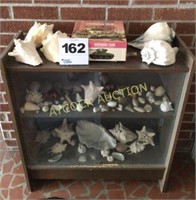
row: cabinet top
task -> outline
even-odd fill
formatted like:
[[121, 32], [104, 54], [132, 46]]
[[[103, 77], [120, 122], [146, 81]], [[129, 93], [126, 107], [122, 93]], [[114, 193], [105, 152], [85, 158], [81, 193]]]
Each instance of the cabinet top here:
[[[27, 72], [159, 72], [157, 73], [172, 72], [176, 73], [179, 72], [187, 72], [189, 69], [186, 59], [187, 56], [190, 52], [186, 46], [181, 40], [181, 39], [177, 37], [175, 44], [179, 47], [179, 51], [176, 57], [176, 61], [173, 65], [167, 66], [159, 66], [152, 64], [148, 65], [142, 62], [141, 59], [140, 51], [129, 47], [127, 51], [129, 56], [127, 57], [127, 61], [123, 62], [96, 62], [92, 61], [89, 65], [63, 66], [51, 62], [45, 59], [43, 55], [41, 55], [44, 63], [39, 66], [35, 67], [20, 63], [15, 61], [15, 58], [8, 56], [8, 52], [12, 51], [14, 45], [13, 40], [8, 46], [2, 55], [1, 58], [5, 68], [10, 71]], [[19, 34], [14, 38], [20, 38], [20, 34]]]

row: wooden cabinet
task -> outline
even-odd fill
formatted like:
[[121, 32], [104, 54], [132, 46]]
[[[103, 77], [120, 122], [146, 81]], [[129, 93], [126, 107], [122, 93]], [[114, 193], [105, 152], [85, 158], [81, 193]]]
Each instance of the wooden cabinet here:
[[[31, 191], [31, 182], [40, 179], [133, 179], [144, 179], [159, 180], [161, 190], [165, 191], [180, 128], [183, 111], [184, 110], [193, 74], [194, 57], [178, 36], [175, 42], [179, 49], [176, 63], [171, 66], [165, 67], [161, 67], [153, 65], [148, 66], [147, 64], [141, 62], [140, 53], [138, 52], [137, 56], [128, 57], [126, 62], [93, 62], [86, 66], [61, 66], [50, 62], [43, 58], [44, 63], [37, 67], [32, 67], [17, 62], [12, 58], [7, 55], [13, 48], [13, 40], [9, 45], [1, 58], [1, 69], [5, 85], [18, 143], [21, 155], [28, 186]], [[90, 80], [98, 84], [101, 72], [107, 74], [114, 88], [113, 91], [117, 88], [124, 88], [134, 86], [145, 85], [149, 89], [151, 85], [156, 87], [162, 85], [166, 90], [167, 95], [173, 104], [173, 110], [168, 112], [162, 112], [158, 106], [154, 106], [151, 113], [130, 112], [124, 109], [122, 111], [110, 109], [110, 111], [104, 112], [93, 112], [93, 106], [89, 106], [81, 112], [76, 111], [64, 112], [63, 111], [56, 114], [52, 114], [48, 112], [27, 112], [21, 113], [20, 108], [25, 102], [26, 91], [32, 82], [37, 81], [41, 83], [48, 82], [54, 84], [57, 82], [63, 84], [67, 89], [71, 88], [75, 85], [87, 85]], [[50, 163], [48, 160], [50, 156], [50, 149], [57, 141], [56, 137], [52, 137], [43, 145], [36, 145], [35, 140], [39, 131], [52, 130], [60, 125], [65, 117], [69, 124], [73, 124], [73, 130], [78, 120], [87, 120], [97, 124], [102, 124], [106, 129], [110, 129], [120, 122], [126, 127], [133, 131], [141, 130], [144, 125], [152, 130], [156, 133], [154, 140], [155, 146], [150, 145], [146, 145], [144, 151], [134, 154], [123, 153], [125, 157], [124, 161], [115, 160], [109, 163], [106, 158], [101, 156], [99, 151], [92, 148], [88, 148], [86, 153], [87, 161], [82, 163], [78, 160], [80, 155], [77, 150], [78, 142], [77, 136], [75, 136], [76, 146], [69, 145], [62, 157], [58, 162]], [[18, 33], [15, 38], [23, 38], [22, 33]], [[76, 76], [76, 80], [70, 78], [70, 74]], [[137, 50], [129, 48], [128, 52], [134, 52]], [[96, 159], [90, 159], [93, 154]], [[127, 101], [132, 101], [130, 96]], [[70, 96], [73, 102], [74, 97]], [[139, 94], [145, 97], [145, 94]]]

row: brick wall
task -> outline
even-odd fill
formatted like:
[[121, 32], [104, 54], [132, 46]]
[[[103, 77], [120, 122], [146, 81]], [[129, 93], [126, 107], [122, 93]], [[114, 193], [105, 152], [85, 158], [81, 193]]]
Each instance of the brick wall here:
[[[33, 25], [33, 21], [52, 23], [55, 25], [55, 30], [60, 30], [71, 35], [75, 20], [124, 20], [128, 40], [135, 38], [146, 30], [152, 23], [159, 21], [166, 21], [172, 26], [185, 42], [192, 52], [195, 54], [195, 24], [196, 18], [195, 14], [196, 4], [196, 0], [0, 0], [0, 51], [2, 51], [10, 41], [15, 33], [19, 30], [23, 30], [25, 33]], [[194, 141], [195, 135], [195, 84], [195, 80], [193, 80], [181, 128], [180, 136], [177, 147], [181, 151], [190, 151]], [[0, 85], [1, 89], [0, 96], [0, 117], [1, 125], [0, 130], [3, 134], [3, 138], [7, 141], [8, 146], [13, 147], [17, 146], [9, 110], [6, 100], [6, 95], [4, 91], [4, 86], [0, 78]]]

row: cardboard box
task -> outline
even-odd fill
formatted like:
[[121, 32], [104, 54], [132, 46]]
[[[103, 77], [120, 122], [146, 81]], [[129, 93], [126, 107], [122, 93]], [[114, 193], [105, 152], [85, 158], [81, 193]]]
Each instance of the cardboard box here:
[[72, 37], [79, 38], [89, 38], [89, 60], [92, 61], [126, 61], [127, 43], [125, 36], [125, 34], [123, 22], [119, 21], [108, 22], [98, 21], [77, 21], [79, 22], [75, 22], [75, 24], [73, 32]]

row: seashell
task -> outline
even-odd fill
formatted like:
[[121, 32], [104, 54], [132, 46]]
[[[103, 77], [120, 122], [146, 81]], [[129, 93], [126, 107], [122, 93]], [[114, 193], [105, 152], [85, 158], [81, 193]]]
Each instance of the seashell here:
[[21, 106], [20, 111], [23, 115], [25, 111], [23, 106], [22, 108]]
[[110, 155], [115, 159], [120, 161], [124, 161], [125, 159], [124, 155], [118, 152], [114, 152]]
[[35, 104], [30, 102], [26, 102], [24, 105], [24, 111], [39, 111], [40, 109], [40, 107]]
[[125, 110], [132, 112], [135, 112], [131, 105], [127, 105], [126, 107], [125, 105]]
[[139, 105], [139, 103], [137, 98], [135, 97], [132, 98], [132, 103], [134, 107], [140, 106]]
[[56, 143], [56, 144], [51, 147], [49, 153], [54, 154], [59, 154], [65, 151], [65, 150], [67, 146], [67, 144]]
[[176, 53], [178, 52], [178, 48], [176, 47], [172, 48], [167, 42], [159, 40], [152, 40], [148, 42], [147, 42], [141, 52], [142, 60], [142, 62], [145, 62], [149, 65], [151, 63], [158, 65], [165, 66], [170, 65], [175, 63], [176, 59]]
[[133, 142], [129, 147], [129, 150], [126, 152], [129, 152], [131, 154], [135, 154], [140, 152], [144, 150], [145, 146], [144, 144], [138, 141]]
[[149, 103], [153, 104], [155, 101], [154, 97], [153, 96], [149, 96], [148, 99]]
[[44, 112], [48, 112], [49, 111], [49, 107], [45, 105], [45, 106], [42, 107], [42, 111]]
[[107, 106], [113, 108], [117, 106], [117, 102], [113, 101], [109, 101], [108, 103], [107, 101]]
[[152, 106], [150, 104], [146, 104], [144, 107], [144, 110], [148, 113], [152, 111]]
[[157, 100], [153, 103], [156, 105], [160, 105], [162, 102], [163, 101]]
[[79, 162], [85, 163], [87, 161], [87, 157], [84, 155], [83, 155], [79, 157]]
[[154, 94], [150, 91], [149, 90], [146, 94], [146, 96], [147, 98], [152, 97], [154, 97]]
[[97, 86], [92, 82], [94, 81], [89, 81], [89, 85], [85, 86], [87, 85], [82, 85], [80, 86], [84, 89], [85, 97], [85, 103], [88, 104], [93, 104], [93, 103], [98, 96], [102, 93], [103, 87]]
[[173, 110], [172, 106], [172, 102], [167, 101], [163, 101], [160, 106], [161, 111], [166, 112], [172, 111]]
[[124, 110], [123, 109], [123, 105], [122, 104], [118, 104], [117, 110], [118, 109], [120, 111]]
[[169, 101], [169, 97], [166, 95], [164, 95], [162, 99], [164, 101]]
[[42, 41], [47, 38], [47, 36], [53, 33], [52, 28], [53, 30], [54, 25], [53, 24], [49, 25], [45, 24], [47, 23], [42, 24], [35, 22], [34, 24], [29, 30], [25, 38], [26, 41], [31, 41], [33, 42], [35, 46], [37, 46], [41, 45]]
[[141, 49], [144, 47], [144, 43], [153, 40], [162, 40], [167, 42], [170, 43], [172, 42], [175, 36], [175, 33], [172, 28], [170, 28], [166, 22], [158, 22], [152, 25], [146, 30], [144, 34], [143, 34], [138, 38], [133, 41], [128, 43], [128, 45], [132, 46], [136, 48]]
[[154, 86], [150, 86], [150, 89], [153, 93], [155, 89], [155, 87]]
[[121, 124], [121, 123], [120, 121], [118, 125], [117, 123], [113, 129], [109, 129], [109, 130], [115, 138], [116, 139], [120, 142], [124, 144], [128, 142], [130, 142], [136, 139], [137, 137], [137, 135]]
[[156, 96], [160, 97], [164, 95], [166, 91], [164, 87], [162, 86], [160, 86], [154, 89], [156, 90], [154, 92], [155, 96]]
[[70, 143], [71, 146], [75, 146], [76, 145], [76, 141], [75, 140], [71, 140]]
[[100, 110], [101, 112], [105, 112], [109, 111], [109, 109], [107, 105], [100, 105]]
[[37, 81], [35, 81], [31, 83], [30, 87], [29, 87], [31, 91], [38, 91], [40, 88], [40, 83]]
[[82, 112], [84, 107], [83, 106], [82, 104], [78, 103], [76, 107], [76, 109], [78, 112]]
[[107, 161], [109, 162], [113, 162], [114, 160], [115, 159], [111, 156], [107, 156]]
[[136, 93], [139, 95], [137, 96], [142, 96], [142, 93], [140, 92]]
[[87, 149], [86, 148], [83, 144], [79, 143], [78, 148], [78, 152], [82, 154], [84, 154], [85, 153]]
[[57, 100], [55, 100], [54, 104], [55, 103], [57, 106], [60, 102]]
[[61, 159], [63, 154], [61, 154], [63, 153], [59, 154], [55, 156], [52, 158], [48, 159], [48, 162], [53, 163], [54, 163], [60, 160]]
[[117, 151], [122, 153], [126, 151], [128, 147], [128, 145], [122, 143], [118, 143], [116, 147], [116, 149]]
[[14, 56], [16, 61], [26, 64], [34, 66], [38, 66], [39, 65], [43, 62], [38, 53], [35, 47], [33, 42], [31, 41], [23, 41], [19, 39], [14, 39], [15, 46], [13, 50], [13, 51], [8, 53], [9, 56]]
[[104, 158], [105, 157], [109, 156], [110, 151], [107, 149], [105, 150], [101, 150], [101, 154]]
[[94, 113], [96, 113], [102, 109], [99, 107], [94, 107], [93, 110]]
[[136, 112], [144, 113], [145, 111], [143, 108], [139, 107], [134, 107], [134, 110], [138, 111]]
[[68, 127], [67, 120], [65, 119], [64, 118], [63, 122], [59, 128], [55, 128], [53, 131], [53, 136], [58, 137], [60, 139], [60, 143], [64, 143], [64, 141], [68, 142], [70, 144], [72, 136], [76, 133]]
[[138, 99], [139, 103], [144, 104], [145, 104], [145, 99], [141, 97], [138, 97]]
[[138, 137], [137, 141], [144, 144], [144, 145], [151, 144], [153, 146], [155, 146], [153, 139], [153, 138], [155, 135], [155, 133], [150, 131], [147, 131], [146, 126], [145, 127], [144, 125], [140, 131], [136, 130], [137, 135], [138, 133]]
[[38, 104], [42, 102], [43, 99], [41, 98], [43, 97], [41, 93], [36, 90], [31, 90], [33, 91], [27, 91], [27, 93], [26, 98], [25, 96], [26, 101]]
[[94, 123], [89, 121], [83, 120], [79, 120], [78, 122], [77, 120], [76, 131], [76, 132], [79, 138], [79, 141], [84, 144], [89, 148], [93, 147], [94, 148], [98, 150], [101, 150], [112, 149], [116, 147], [116, 140], [111, 136], [110, 135], [105, 128]]
[[82, 98], [79, 93], [76, 93], [76, 102], [81, 102]]
[[54, 34], [49, 34], [47, 38], [44, 40], [42, 42], [43, 47], [40, 49], [43, 53], [46, 58], [50, 61], [54, 63], [60, 62], [59, 51], [59, 42], [58, 44], [59, 38], [66, 38], [68, 37], [66, 33], [62, 33], [61, 31], [58, 31]]

